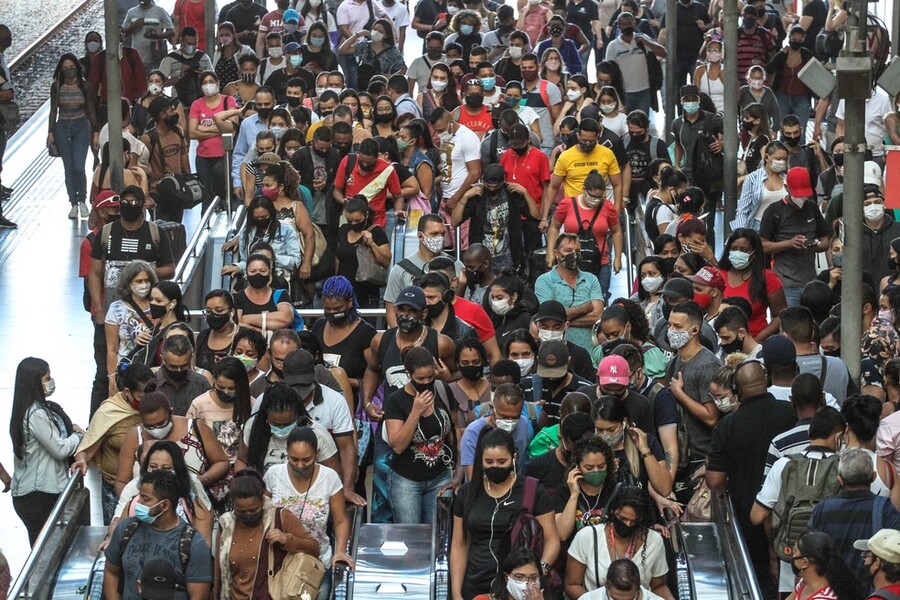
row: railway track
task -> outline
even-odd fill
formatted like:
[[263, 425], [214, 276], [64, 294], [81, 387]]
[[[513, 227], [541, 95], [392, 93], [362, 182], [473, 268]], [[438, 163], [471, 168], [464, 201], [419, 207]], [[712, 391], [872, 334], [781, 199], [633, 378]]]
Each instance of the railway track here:
[[78, 0], [75, 6], [54, 25], [46, 30], [40, 37], [31, 43], [9, 62], [9, 68], [12, 74], [28, 62], [44, 46], [55, 36], [59, 33], [64, 30], [67, 25], [91, 4], [95, 1], [93, 0]]

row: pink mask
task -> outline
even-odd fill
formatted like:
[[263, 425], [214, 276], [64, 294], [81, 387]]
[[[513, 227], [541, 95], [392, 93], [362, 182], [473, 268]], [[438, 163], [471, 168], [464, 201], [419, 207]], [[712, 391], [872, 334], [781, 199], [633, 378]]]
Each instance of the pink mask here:
[[279, 195], [278, 188], [262, 188], [261, 191], [262, 195], [269, 199], [274, 201]]

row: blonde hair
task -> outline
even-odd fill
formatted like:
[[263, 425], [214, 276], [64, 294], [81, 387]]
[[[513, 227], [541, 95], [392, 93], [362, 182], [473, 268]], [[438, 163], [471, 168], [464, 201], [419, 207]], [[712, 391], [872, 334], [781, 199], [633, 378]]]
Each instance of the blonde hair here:
[[730, 390], [733, 389], [734, 381], [734, 373], [739, 365], [749, 358], [746, 354], [739, 352], [727, 354], [724, 358], [723, 364], [713, 376], [710, 383], [715, 383], [718, 387]]

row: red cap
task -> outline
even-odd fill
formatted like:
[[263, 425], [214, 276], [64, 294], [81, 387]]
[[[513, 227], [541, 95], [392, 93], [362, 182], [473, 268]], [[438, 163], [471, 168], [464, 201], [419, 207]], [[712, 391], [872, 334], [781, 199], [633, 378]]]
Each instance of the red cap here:
[[120, 203], [119, 195], [111, 190], [104, 190], [97, 194], [94, 200], [94, 208], [104, 208], [119, 207]]
[[630, 369], [628, 363], [624, 357], [617, 355], [611, 355], [603, 358], [599, 364], [597, 373], [599, 385], [628, 385], [630, 377]]
[[702, 267], [695, 275], [686, 277], [689, 281], [703, 285], [714, 287], [720, 290], [725, 290], [725, 281], [720, 271], [712, 267], [706, 267]]
[[798, 198], [809, 198], [815, 195], [811, 185], [810, 176], [808, 170], [802, 167], [793, 167], [788, 171], [786, 181], [787, 189], [791, 196]]

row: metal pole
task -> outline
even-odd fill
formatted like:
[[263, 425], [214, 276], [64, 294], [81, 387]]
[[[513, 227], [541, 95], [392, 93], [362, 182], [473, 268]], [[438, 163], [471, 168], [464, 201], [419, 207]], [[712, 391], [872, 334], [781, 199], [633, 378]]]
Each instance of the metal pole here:
[[[844, 243], [845, 248], [842, 274], [841, 314], [847, 317], [842, 323], [841, 358], [847, 366], [853, 379], [858, 381], [861, 365], [862, 307], [863, 300], [861, 291], [863, 266], [862, 247], [864, 221], [863, 214], [863, 176], [866, 145], [865, 130], [865, 116], [866, 100], [858, 98], [845, 98], [845, 153], [843, 203]], [[854, 0], [852, 17], [857, 27], [848, 29], [843, 57], [865, 57], [866, 39], [867, 6], [865, 0]], [[858, 96], [850, 90], [841, 89], [842, 80], [839, 68], [838, 76], [839, 96]], [[857, 39], [862, 45], [856, 44]]]
[[677, 50], [676, 46], [677, 36], [677, 2], [669, 0], [666, 5], [665, 23], [667, 56], [665, 60], [665, 83], [664, 90], [665, 131], [660, 136], [670, 142], [672, 141], [671, 128], [674, 120], [678, 91], [682, 82], [675, 82], [676, 74]]
[[[892, 7], [892, 16], [891, 20], [890, 31], [895, 32], [900, 31], [900, 0], [893, 0]], [[900, 36], [894, 34], [892, 41], [892, 54], [895, 56], [900, 54]]]
[[205, 41], [206, 52], [212, 61], [215, 52], [216, 32], [215, 7], [215, 0], [205, 0], [204, 7]]
[[117, 192], [121, 191], [124, 186], [124, 178], [122, 125], [123, 117], [121, 104], [122, 92], [121, 70], [118, 52], [121, 39], [120, 28], [118, 21], [118, 0], [104, 0], [104, 7], [106, 47], [106, 84], [107, 92], [106, 96], [109, 139], [109, 153], [110, 163], [109, 168], [111, 189]]
[[724, 235], [730, 235], [730, 223], [735, 217], [738, 196], [737, 181], [737, 157], [739, 138], [736, 126], [738, 122], [738, 101], [739, 92], [737, 70], [738, 9], [736, 0], [725, 0], [723, 29], [724, 39], [724, 93], [725, 101], [723, 118], [724, 128], [723, 188], [724, 204]]
[[225, 188], [226, 192], [225, 201], [226, 205], [225, 209], [227, 213], [229, 227], [233, 227], [232, 200], [232, 188], [230, 180], [230, 176], [233, 156], [233, 134], [227, 133], [222, 135], [223, 148], [225, 151], [225, 176], [229, 179]]
[[625, 210], [625, 255], [627, 280], [629, 287], [633, 281], [632, 264], [632, 250], [633, 252], [631, 231], [633, 224], [632, 218], [627, 209]]

